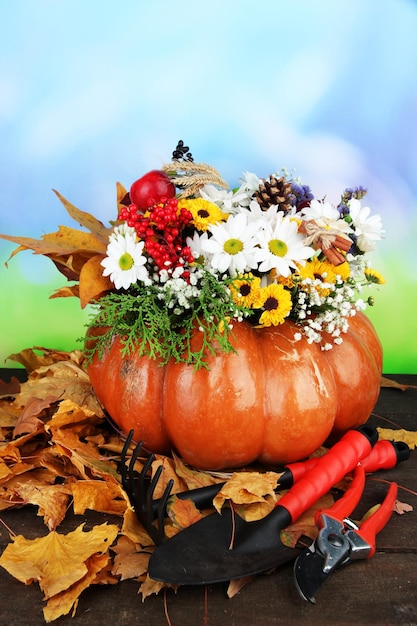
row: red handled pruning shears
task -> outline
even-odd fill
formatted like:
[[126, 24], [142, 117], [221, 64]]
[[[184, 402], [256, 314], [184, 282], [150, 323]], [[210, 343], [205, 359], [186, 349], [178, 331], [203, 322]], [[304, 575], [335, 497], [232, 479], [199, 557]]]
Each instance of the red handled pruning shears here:
[[297, 556], [294, 567], [294, 574], [296, 586], [301, 596], [306, 600], [315, 603], [315, 594], [331, 573], [340, 567], [359, 559], [370, 558], [375, 552], [376, 535], [381, 531], [391, 517], [397, 495], [398, 488], [396, 483], [391, 483], [385, 498], [377, 510], [359, 526], [348, 517], [357, 505], [362, 495], [365, 485], [365, 469], [360, 462], [353, 472], [352, 483], [348, 491], [331, 508], [317, 513], [316, 520], [319, 533], [314, 543]]

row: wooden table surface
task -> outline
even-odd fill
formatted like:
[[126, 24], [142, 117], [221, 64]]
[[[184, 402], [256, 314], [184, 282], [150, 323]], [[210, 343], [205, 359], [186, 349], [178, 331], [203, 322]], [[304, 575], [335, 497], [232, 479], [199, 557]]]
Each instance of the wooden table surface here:
[[[105, 625], [188, 626], [201, 625], [216, 626], [235, 625], [243, 626], [304, 625], [363, 624], [417, 626], [417, 451], [413, 450], [409, 460], [393, 470], [378, 473], [378, 478], [397, 481], [400, 486], [399, 499], [414, 506], [414, 511], [401, 515], [394, 513], [389, 523], [378, 536], [376, 556], [367, 561], [359, 561], [336, 572], [317, 595], [317, 604], [313, 605], [302, 600], [294, 587], [291, 563], [272, 574], [259, 576], [232, 599], [227, 598], [225, 584], [180, 588], [177, 593], [169, 590], [166, 595], [166, 607], [170, 622], [165, 615], [163, 592], [142, 602], [137, 592], [138, 584], [134, 581], [125, 581], [113, 586], [94, 586], [86, 590], [81, 596], [75, 617], [66, 616], [54, 622], [60, 625]], [[26, 586], [16, 580], [0, 567], [0, 624], [6, 626], [26, 626], [44, 623], [42, 611], [43, 605], [42, 593], [36, 583]], [[382, 427], [398, 427], [417, 431], [417, 389], [410, 388], [405, 391], [383, 388], [370, 423]], [[47, 533], [46, 528], [33, 507], [0, 512], [0, 518], [14, 533], [33, 538]], [[383, 498], [387, 485], [369, 477], [365, 494], [358, 511], [359, 516]], [[68, 516], [57, 530], [68, 533], [85, 520], [86, 529], [111, 517], [89, 512], [86, 516]], [[405, 375], [391, 375], [392, 379], [411, 385], [417, 385], [417, 376]], [[9, 535], [4, 525], [0, 523], [0, 554], [9, 542]]]

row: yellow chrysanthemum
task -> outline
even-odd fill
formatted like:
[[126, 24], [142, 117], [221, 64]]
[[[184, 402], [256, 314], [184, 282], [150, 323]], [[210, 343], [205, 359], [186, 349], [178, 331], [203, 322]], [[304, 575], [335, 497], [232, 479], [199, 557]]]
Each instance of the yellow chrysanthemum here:
[[385, 280], [383, 276], [377, 271], [371, 268], [366, 268], [364, 271], [365, 278], [367, 279], [368, 283], [377, 284], [382, 285], [380, 284], [385, 284]]
[[[305, 263], [305, 265], [298, 268], [298, 273], [301, 279], [302, 280], [308, 278], [312, 280], [318, 280], [324, 283], [336, 284], [336, 276], [339, 270], [332, 263], [326, 260], [322, 261], [316, 258]], [[331, 290], [319, 285], [315, 287], [322, 297], [329, 295]]]
[[229, 324], [231, 318], [227, 316], [225, 319], [220, 321], [217, 328], [219, 333], [222, 334], [224, 333], [226, 325], [226, 323]]
[[335, 267], [334, 266], [334, 270], [335, 274], [339, 275], [343, 282], [346, 282], [350, 275], [350, 268], [349, 263], [346, 261]]
[[264, 310], [259, 319], [259, 324], [263, 326], [276, 326], [284, 322], [286, 317], [290, 314], [292, 308], [292, 304], [290, 292], [281, 285], [277, 284], [272, 284], [260, 289], [259, 298], [255, 304], [257, 308], [263, 308]]
[[178, 209], [185, 208], [193, 215], [192, 222], [197, 230], [205, 232], [211, 224], [215, 224], [228, 218], [228, 214], [222, 212], [220, 208], [215, 204], [202, 198], [196, 198], [194, 199], [183, 199], [178, 201]]
[[254, 277], [251, 273], [242, 275], [233, 281], [230, 286], [232, 297], [235, 303], [246, 308], [251, 308], [253, 305], [259, 298], [260, 286], [261, 281], [259, 277]]
[[281, 275], [278, 275], [275, 269], [272, 269], [270, 273], [270, 278], [272, 281], [282, 285], [287, 288], [291, 290], [294, 286], [294, 274], [289, 274], [289, 276], [285, 277]]
[[[322, 261], [314, 257], [311, 261], [307, 261], [304, 266], [299, 266], [298, 271], [302, 279], [309, 278], [313, 280], [318, 279], [324, 282], [335, 283], [336, 281], [336, 274], [337, 273], [335, 266], [327, 260]], [[338, 270], [340, 266], [337, 269]]]

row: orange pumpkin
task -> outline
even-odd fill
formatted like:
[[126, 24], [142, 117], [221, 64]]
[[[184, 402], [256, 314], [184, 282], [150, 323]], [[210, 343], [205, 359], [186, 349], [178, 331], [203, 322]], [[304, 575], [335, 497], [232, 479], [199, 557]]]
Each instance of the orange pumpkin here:
[[[244, 466], [256, 461], [280, 465], [302, 459], [310, 454], [331, 437], [337, 437], [346, 430], [364, 423], [371, 413], [379, 394], [382, 359], [381, 345], [374, 328], [366, 316], [361, 313], [352, 318], [348, 332], [343, 335], [343, 343], [328, 351], [322, 351], [319, 345], [293, 340], [298, 327], [289, 320], [277, 327], [255, 328], [246, 322], [234, 323], [232, 342], [238, 352], [211, 354], [207, 356], [209, 369], [194, 370], [193, 366], [172, 361], [163, 366], [145, 356], [134, 354], [121, 358], [120, 341], [117, 336], [102, 360], [95, 356], [87, 368], [95, 393], [115, 423], [126, 433], [133, 429], [136, 441], [142, 441], [147, 449], [161, 453], [169, 453], [172, 449], [187, 462], [199, 468], [216, 470]], [[201, 341], [201, 334], [196, 330], [193, 339], [195, 349]]]

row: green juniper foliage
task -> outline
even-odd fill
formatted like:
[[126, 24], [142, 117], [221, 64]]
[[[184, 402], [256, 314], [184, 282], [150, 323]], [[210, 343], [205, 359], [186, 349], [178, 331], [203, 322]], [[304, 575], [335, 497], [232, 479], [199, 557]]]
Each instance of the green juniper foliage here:
[[[186, 308], [179, 314], [169, 307], [170, 295], [169, 290], [162, 291], [159, 284], [143, 285], [134, 284], [127, 290], [112, 292], [100, 298], [98, 311], [92, 316], [89, 327], [104, 329], [104, 333], [94, 338], [93, 347], [85, 346], [85, 353], [89, 361], [96, 352], [100, 359], [116, 335], [121, 336], [121, 353], [123, 357], [137, 350], [140, 354], [159, 360], [161, 365], [166, 364], [171, 357], [176, 361], [194, 365], [196, 369], [207, 366], [206, 359], [207, 352], [216, 353], [216, 345], [224, 352], [236, 351], [230, 341], [230, 336], [233, 332], [230, 322], [231, 318], [241, 318], [247, 311], [233, 302], [228, 286], [228, 281], [222, 282], [213, 274], [205, 271], [204, 276], [199, 285], [199, 298], [193, 300], [192, 306]], [[201, 346], [197, 349], [192, 350], [191, 339], [197, 327], [201, 334]]]

